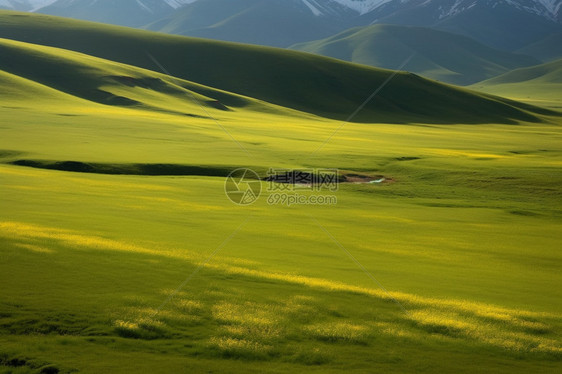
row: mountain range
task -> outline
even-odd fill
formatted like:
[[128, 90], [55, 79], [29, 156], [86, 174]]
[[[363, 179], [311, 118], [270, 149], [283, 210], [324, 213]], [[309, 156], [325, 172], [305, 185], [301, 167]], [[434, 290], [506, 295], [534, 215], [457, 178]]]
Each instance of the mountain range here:
[[562, 0], [242, 0], [58, 0], [0, 0], [0, 8], [29, 11], [34, 10], [41, 13], [127, 26], [142, 27], [156, 31], [224, 40], [281, 47], [287, 47], [293, 44], [325, 38], [350, 28], [378, 23], [429, 27], [464, 35], [493, 47], [513, 51], [523, 48], [562, 31]]
[[5, 9], [25, 11], [30, 11], [38, 9], [46, 6], [56, 1], [57, 0], [0, 0], [0, 9]]
[[507, 72], [514, 69], [540, 64], [539, 60], [529, 56], [494, 49], [464, 36], [427, 28], [407, 26], [375, 24], [375, 25], [350, 29], [331, 37], [322, 40], [297, 44], [292, 49], [323, 55], [361, 64], [391, 69], [397, 69], [409, 56], [413, 56], [403, 69], [437, 80], [460, 85], [472, 84]]
[[376, 23], [406, 25], [435, 28], [468, 36], [492, 47], [514, 51], [562, 30], [560, 11], [562, 0], [362, 0], [238, 0], [234, 2], [227, 0], [198, 0], [177, 10], [166, 17], [146, 26], [152, 30], [185, 35], [282, 47], [287, 47], [292, 44], [324, 38], [353, 27], [370, 25]]

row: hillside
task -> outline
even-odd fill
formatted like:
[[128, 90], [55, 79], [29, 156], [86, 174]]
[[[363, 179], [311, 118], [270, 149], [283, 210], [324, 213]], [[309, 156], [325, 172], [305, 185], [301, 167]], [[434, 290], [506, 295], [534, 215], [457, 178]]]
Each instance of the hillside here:
[[530, 57], [502, 51], [486, 46], [467, 37], [426, 28], [389, 25], [373, 25], [371, 26], [351, 29], [326, 39], [294, 45], [292, 49], [314, 53], [366, 65], [390, 69], [397, 68], [411, 53], [416, 53], [405, 69], [430, 78], [454, 84], [466, 85], [481, 81], [520, 67], [535, 65], [540, 61]]
[[481, 83], [485, 85], [489, 85], [513, 83], [533, 83], [556, 84], [562, 83], [562, 59], [560, 59], [555, 61], [536, 66], [525, 68], [517, 69], [497, 77], [491, 79]]
[[[344, 120], [368, 97], [392, 75], [391, 71], [371, 68], [298, 52], [167, 35], [138, 30], [45, 16], [0, 11], [0, 34], [6, 38], [62, 48], [159, 72], [161, 68], [149, 57], [149, 53], [174, 76], [214, 88], [261, 100], [281, 106], [333, 119]], [[352, 120], [362, 122], [387, 122], [394, 123], [417, 122], [446, 123], [467, 123], [510, 122], [519, 120], [538, 121], [537, 117], [529, 112], [548, 113], [537, 108], [444, 85], [404, 72], [398, 74]]]
[[488, 80], [474, 84], [471, 88], [481, 91], [508, 97], [533, 104], [552, 108], [557, 110], [562, 111], [562, 59], [532, 67], [518, 69]]
[[558, 32], [550, 35], [517, 51], [520, 53], [536, 57], [544, 62], [546, 62], [561, 58], [562, 58], [562, 32]]
[[52, 97], [80, 99], [100, 104], [160, 111], [176, 114], [191, 115], [194, 110], [199, 111], [199, 106], [205, 106], [211, 109], [226, 110], [251, 106], [255, 110], [277, 111], [275, 107], [252, 99], [206, 87], [159, 73], [66, 50], [4, 39], [0, 39], [0, 53], [3, 57], [0, 61], [0, 71], [3, 75], [2, 86], [7, 86], [0, 95], [5, 100], [13, 100], [18, 97], [29, 96], [29, 90], [36, 93], [37, 101]]

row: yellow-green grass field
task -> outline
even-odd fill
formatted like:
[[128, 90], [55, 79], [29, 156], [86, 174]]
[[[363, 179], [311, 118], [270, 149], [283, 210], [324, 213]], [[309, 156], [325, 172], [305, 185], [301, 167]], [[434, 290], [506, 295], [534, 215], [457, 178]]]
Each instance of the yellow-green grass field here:
[[[393, 178], [393, 184], [341, 184], [336, 206], [271, 206], [266, 203], [267, 191], [252, 207], [235, 206], [224, 194], [224, 177], [106, 175], [38, 169], [7, 164], [0, 165], [2, 217], [0, 225], [2, 298], [0, 326], [4, 371], [16, 373], [55, 367], [61, 371], [100, 372], [364, 372], [475, 372], [555, 372], [560, 368], [561, 348], [560, 233], [561, 137], [558, 123], [469, 126], [349, 124], [317, 154], [310, 155], [341, 123], [332, 121], [241, 112], [213, 111], [220, 123], [252, 154], [248, 157], [214, 121], [80, 103], [61, 107], [38, 98], [31, 109], [25, 102], [2, 104], [1, 150], [5, 163], [16, 159], [73, 160], [106, 163], [156, 163], [243, 166], [264, 170], [270, 167], [334, 167]], [[221, 250], [157, 313], [159, 307], [217, 247]], [[388, 295], [361, 271], [325, 230], [357, 259], [389, 291]]]
[[[57, 70], [33, 78], [23, 66], [6, 63], [0, 76], [0, 373], [340, 373], [412, 373], [558, 373], [562, 367], [562, 252], [562, 119], [557, 113], [532, 109], [532, 122], [510, 119], [504, 123], [460, 122], [456, 123], [342, 123], [141, 69], [70, 52], [3, 40], [0, 47], [14, 58], [31, 54], [46, 63], [56, 55], [80, 84], [52, 79]], [[250, 206], [234, 205], [225, 194], [225, 172], [242, 167], [254, 169], [263, 177], [269, 168], [337, 168], [343, 173], [387, 178], [380, 184], [341, 183], [337, 192], [297, 190], [302, 194], [336, 195], [337, 205], [268, 205], [270, 183], [262, 181], [262, 196]], [[70, 163], [90, 172], [51, 170]], [[138, 83], [128, 86], [114, 76], [133, 76]], [[135, 99], [135, 105], [121, 99], [108, 105], [100, 103], [109, 98]], [[146, 175], [163, 168], [176, 175]], [[215, 106], [217, 94], [230, 110]], [[98, 88], [111, 95], [102, 97], [92, 88]]]

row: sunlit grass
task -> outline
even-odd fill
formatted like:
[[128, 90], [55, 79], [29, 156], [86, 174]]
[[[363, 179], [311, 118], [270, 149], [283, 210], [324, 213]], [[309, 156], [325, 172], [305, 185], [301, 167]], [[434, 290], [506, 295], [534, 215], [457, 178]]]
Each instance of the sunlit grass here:
[[269, 345], [265, 345], [254, 341], [244, 339], [230, 338], [222, 337], [224, 338], [216, 338], [214, 337], [209, 340], [209, 348], [217, 350], [219, 355], [223, 357], [230, 358], [262, 359], [266, 358], [273, 352], [273, 347]]
[[478, 319], [473, 316], [465, 315], [456, 311], [442, 311], [434, 309], [428, 310], [417, 310], [408, 315], [423, 330], [431, 334], [436, 334], [456, 338], [465, 338], [472, 339], [504, 349], [517, 351], [549, 353], [557, 356], [561, 353], [562, 345], [556, 339], [540, 336], [547, 333], [549, 328], [545, 323], [525, 321], [513, 316], [506, 318], [504, 314], [501, 322]]
[[[391, 323], [359, 324], [335, 320], [317, 323], [304, 316], [317, 314], [317, 301], [313, 298], [298, 295], [286, 301], [283, 305], [251, 302], [220, 302], [211, 306], [202, 300], [187, 298], [181, 294], [172, 299], [171, 305], [162, 310], [147, 306], [130, 307], [115, 313], [114, 330], [119, 336], [137, 339], [160, 339], [172, 336], [176, 327], [203, 323], [203, 318], [209, 315], [220, 327], [221, 336], [211, 338], [208, 345], [224, 357], [243, 357], [253, 359], [264, 359], [273, 353], [272, 343], [287, 339], [296, 333], [294, 322], [300, 320], [302, 331], [313, 339], [335, 343], [368, 344], [372, 336], [379, 334], [416, 340], [427, 339], [426, 333], [438, 340], [442, 337], [467, 340], [509, 351], [548, 354], [557, 357], [561, 352], [560, 342], [552, 336], [559, 331], [560, 316], [556, 314], [508, 308], [463, 300], [439, 299], [398, 292], [385, 292], [379, 289], [361, 287], [329, 280], [298, 275], [263, 271], [242, 266], [243, 260], [236, 266], [227, 259], [220, 262], [204, 264], [206, 268], [233, 275], [304, 286], [330, 293], [341, 292], [365, 296], [389, 303], [397, 301], [406, 306], [408, 311], [400, 315], [397, 305], [395, 321]], [[70, 230], [65, 230], [16, 222], [0, 222], [0, 235], [16, 241], [16, 246], [37, 253], [50, 254], [55, 252], [46, 246], [51, 241], [65, 247], [154, 255], [189, 261], [196, 265], [200, 257], [177, 250], [156, 249], [93, 236], [80, 235]], [[41, 245], [26, 243], [20, 240], [41, 241]], [[251, 266], [257, 266], [255, 262], [245, 262]], [[164, 291], [164, 296], [172, 291]]]
[[315, 338], [324, 341], [332, 342], [353, 343], [359, 344], [368, 342], [368, 329], [364, 326], [354, 324], [345, 322], [341, 322], [339, 323], [327, 323], [308, 326], [305, 328], [305, 332]]

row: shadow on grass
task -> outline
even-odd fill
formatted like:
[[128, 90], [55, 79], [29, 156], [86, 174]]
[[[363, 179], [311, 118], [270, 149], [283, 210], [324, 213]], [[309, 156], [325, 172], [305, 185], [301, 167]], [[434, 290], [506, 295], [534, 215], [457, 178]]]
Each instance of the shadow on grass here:
[[13, 165], [31, 167], [35, 168], [73, 172], [102, 174], [119, 175], [136, 175], [159, 176], [212, 176], [225, 177], [229, 175], [233, 168], [229, 167], [211, 166], [198, 166], [174, 164], [119, 164], [97, 163], [91, 163], [75, 161], [57, 161], [35, 160], [17, 160], [9, 163]]

